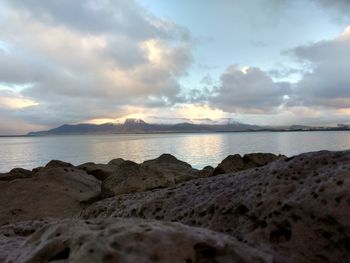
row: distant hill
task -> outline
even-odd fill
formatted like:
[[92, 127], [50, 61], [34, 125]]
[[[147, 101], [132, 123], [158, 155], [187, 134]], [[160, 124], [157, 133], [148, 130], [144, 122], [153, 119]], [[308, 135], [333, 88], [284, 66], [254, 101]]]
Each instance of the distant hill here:
[[315, 127], [302, 125], [280, 126], [262, 126], [246, 124], [238, 122], [228, 119], [226, 123], [214, 124], [216, 123], [208, 119], [202, 124], [197, 124], [186, 122], [175, 124], [151, 124], [139, 119], [127, 119], [124, 123], [118, 124], [107, 123], [98, 125], [94, 124], [74, 124], [76, 125], [65, 124], [56, 128], [45, 131], [29, 132], [27, 136], [65, 135], [94, 134], [121, 134], [152, 133], [189, 133], [212, 132], [224, 132], [273, 131], [336, 131], [343, 130], [350, 131], [350, 125], [339, 125], [335, 127], [321, 127], [323, 126]]
[[230, 122], [226, 124], [197, 124], [189, 123], [167, 124], [151, 124], [139, 119], [128, 119], [122, 124], [113, 124], [109, 123], [97, 125], [95, 124], [77, 124], [75, 125], [65, 124], [56, 128], [45, 131], [31, 132], [26, 135], [33, 136], [56, 135], [83, 134], [110, 134], [133, 133], [150, 133], [193, 132], [222, 132], [245, 131], [252, 131], [263, 130], [264, 128], [256, 125], [252, 125], [235, 122]]

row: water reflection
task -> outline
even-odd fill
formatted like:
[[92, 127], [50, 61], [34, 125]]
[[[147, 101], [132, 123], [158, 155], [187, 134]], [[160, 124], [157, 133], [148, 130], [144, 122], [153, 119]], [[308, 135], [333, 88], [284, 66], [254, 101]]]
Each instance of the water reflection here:
[[350, 132], [344, 131], [342, 132], [269, 132], [247, 133], [225, 133], [203, 134], [163, 134], [141, 135], [114, 135], [98, 136], [94, 135], [74, 136], [26, 137], [0, 138], [0, 171], [6, 171], [16, 167], [22, 167], [31, 168], [43, 165], [52, 159], [58, 159], [68, 161], [74, 164], [79, 164], [90, 161], [105, 163], [114, 158], [120, 157], [138, 162], [154, 158], [163, 153], [170, 153], [190, 163], [195, 167], [200, 168], [206, 165], [216, 165], [228, 155], [236, 153], [243, 154], [253, 152], [272, 152], [278, 154], [293, 155], [303, 152], [321, 150], [339, 150], [350, 149]]

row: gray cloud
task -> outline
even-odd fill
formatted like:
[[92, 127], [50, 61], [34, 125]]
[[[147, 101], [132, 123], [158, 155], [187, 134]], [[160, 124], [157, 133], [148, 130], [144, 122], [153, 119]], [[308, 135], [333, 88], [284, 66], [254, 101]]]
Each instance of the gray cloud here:
[[323, 41], [308, 45], [296, 47], [288, 52], [289, 54], [293, 55], [301, 62], [305, 62], [310, 63], [313, 68], [311, 72], [305, 74], [302, 79], [297, 85], [296, 92], [297, 98], [300, 103], [307, 106], [317, 106], [328, 107], [338, 109], [350, 107], [350, 75], [348, 75], [350, 63], [350, 27], [340, 36], [333, 40]]
[[179, 34], [183, 37], [188, 37], [186, 30], [183, 29], [169, 21], [163, 20], [154, 16], [147, 10], [138, 5], [136, 1], [132, 0], [125, 1], [123, 0], [109, 0], [99, 1], [93, 0], [81, 1], [59, 0], [61, 1], [49, 0], [45, 1], [35, 0], [4, 0], [11, 6], [19, 10], [23, 11], [23, 14], [34, 17], [46, 23], [54, 25], [62, 25], [75, 30], [93, 34], [100, 33], [109, 33], [126, 35], [135, 40], [139, 40], [158, 37], [165, 38], [173, 38], [174, 34]]
[[346, 22], [350, 21], [350, 1], [346, 0], [311, 0], [313, 1], [317, 4], [324, 8], [333, 12], [333, 14], [337, 16], [337, 17], [345, 22]]
[[264, 72], [261, 69], [253, 67], [245, 70], [241, 70], [235, 65], [231, 65], [227, 69], [221, 76], [220, 79], [221, 84], [217, 87], [213, 88], [212, 93], [207, 95], [207, 99], [212, 106], [219, 108], [227, 112], [265, 113], [271, 111], [277, 107], [281, 106], [284, 102], [284, 96], [290, 93], [290, 85], [286, 82], [275, 82]]

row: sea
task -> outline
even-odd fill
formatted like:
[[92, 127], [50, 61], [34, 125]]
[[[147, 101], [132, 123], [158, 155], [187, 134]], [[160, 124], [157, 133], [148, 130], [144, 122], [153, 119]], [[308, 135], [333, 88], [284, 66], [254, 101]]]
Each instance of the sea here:
[[138, 162], [155, 158], [164, 153], [169, 153], [197, 168], [202, 168], [208, 165], [215, 166], [230, 154], [242, 154], [258, 152], [267, 152], [292, 156], [300, 153], [323, 150], [333, 150], [333, 151], [350, 149], [350, 131], [295, 131], [293, 132], [244, 132], [210, 133], [178, 133], [156, 134], [122, 134], [100, 135], [71, 135], [36, 137], [0, 137], [0, 172], [6, 172], [16, 167], [20, 167], [30, 169], [44, 165], [52, 159], [62, 160], [77, 165], [87, 162], [105, 163], [115, 158], [122, 158]]

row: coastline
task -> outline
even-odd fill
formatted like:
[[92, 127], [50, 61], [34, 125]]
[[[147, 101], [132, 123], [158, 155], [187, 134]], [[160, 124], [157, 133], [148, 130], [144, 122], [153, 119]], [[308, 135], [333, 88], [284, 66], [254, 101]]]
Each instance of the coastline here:
[[[290, 157], [265, 153], [249, 154], [242, 156], [237, 154], [228, 156], [216, 167], [208, 167], [198, 170], [168, 154], [139, 164], [118, 158], [106, 164], [87, 163], [76, 166], [62, 161], [53, 160], [45, 166], [29, 170], [17, 168], [0, 176], [0, 261], [15, 262], [41, 262], [67, 259], [71, 262], [105, 262], [106, 258], [128, 262], [132, 259], [154, 258], [150, 262], [185, 262], [190, 259], [194, 262], [202, 257], [212, 261], [220, 259], [226, 262], [239, 260], [246, 262], [342, 262], [348, 256], [350, 205], [350, 151], [333, 152], [319, 151]], [[109, 245], [122, 236], [125, 243], [118, 242], [117, 250]], [[111, 231], [119, 228], [119, 232]]]
[[21, 135], [0, 135], [0, 138], [15, 137], [38, 137], [63, 136], [74, 136], [103, 135], [144, 135], [151, 134], [149, 135], [156, 134], [206, 134], [229, 133], [249, 133], [272, 132], [319, 132], [350, 131], [350, 129], [346, 128], [329, 128], [325, 129], [310, 129], [306, 130], [302, 129], [298, 130], [298, 129], [293, 130], [277, 129], [271, 129], [253, 130], [231, 131], [180, 131], [182, 132], [174, 131], [169, 131], [163, 132], [159, 131], [151, 132], [131, 132], [109, 133], [71, 133], [53, 134], [31, 135], [27, 134]]

